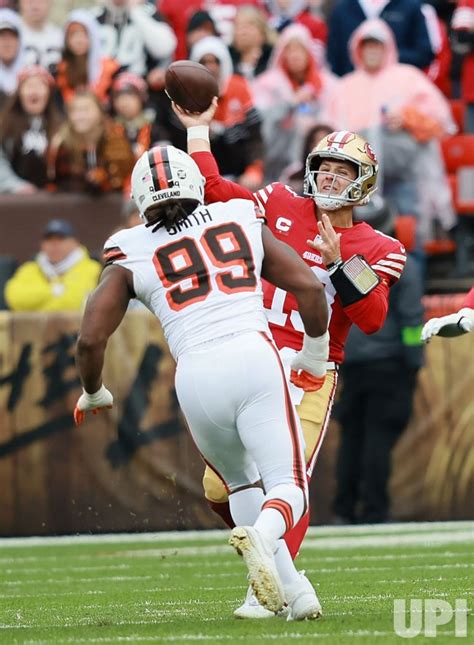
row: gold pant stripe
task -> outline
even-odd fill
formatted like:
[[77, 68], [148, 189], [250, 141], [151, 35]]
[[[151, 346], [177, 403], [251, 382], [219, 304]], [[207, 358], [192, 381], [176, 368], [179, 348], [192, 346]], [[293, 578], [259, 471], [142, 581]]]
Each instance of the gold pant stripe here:
[[327, 372], [326, 378], [323, 387], [319, 390], [315, 392], [306, 392], [301, 402], [296, 408], [301, 424], [305, 442], [305, 456], [307, 475], [311, 477], [314, 466], [325, 436], [328, 426], [337, 384], [337, 371], [332, 370]]

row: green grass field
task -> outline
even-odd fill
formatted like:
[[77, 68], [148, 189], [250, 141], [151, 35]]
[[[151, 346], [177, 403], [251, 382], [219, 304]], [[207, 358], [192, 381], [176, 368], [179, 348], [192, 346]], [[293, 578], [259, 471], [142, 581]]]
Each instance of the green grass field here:
[[[472, 605], [474, 522], [346, 527], [311, 528], [297, 563], [315, 584], [325, 615], [320, 621], [297, 623], [278, 618], [250, 622], [233, 619], [232, 610], [241, 603], [246, 591], [245, 566], [227, 545], [228, 531], [132, 535], [85, 536], [73, 538], [0, 539], [0, 643], [37, 645], [55, 643], [81, 644], [86, 643], [273, 643], [384, 644], [427, 641], [438, 644], [474, 642]], [[393, 599], [442, 599], [454, 605], [456, 599], [467, 599], [467, 637], [455, 638], [455, 619], [439, 629], [437, 638], [416, 637], [408, 641], [395, 634], [393, 624]]]

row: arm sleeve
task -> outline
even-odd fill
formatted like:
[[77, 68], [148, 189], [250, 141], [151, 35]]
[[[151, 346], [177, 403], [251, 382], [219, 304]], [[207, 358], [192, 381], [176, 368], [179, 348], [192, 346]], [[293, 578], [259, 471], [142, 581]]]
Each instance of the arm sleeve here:
[[153, 57], [157, 59], [162, 59], [170, 57], [175, 50], [177, 41], [174, 33], [170, 26], [159, 18], [159, 14], [156, 13], [152, 15], [142, 6], [135, 6], [130, 10], [130, 15], [134, 23], [140, 28], [147, 51]]
[[367, 334], [374, 333], [381, 329], [385, 322], [388, 309], [390, 287], [397, 283], [405, 267], [406, 255], [404, 248], [397, 240], [387, 237], [381, 237], [382, 245], [374, 255], [376, 259], [370, 261], [372, 269], [382, 278], [379, 285], [359, 301], [344, 308], [346, 315], [363, 331]]
[[355, 303], [344, 308], [344, 311], [351, 321], [359, 327], [365, 334], [371, 334], [376, 332], [381, 329], [385, 321], [388, 309], [389, 287], [387, 281], [383, 280], [367, 296]]
[[213, 203], [219, 201], [225, 202], [235, 198], [249, 199], [258, 204], [252, 192], [240, 185], [228, 180], [223, 179], [219, 173], [218, 166], [211, 152], [196, 152], [191, 155], [197, 164], [201, 173], [205, 178], [206, 182], [205, 187], [205, 197], [206, 203]]

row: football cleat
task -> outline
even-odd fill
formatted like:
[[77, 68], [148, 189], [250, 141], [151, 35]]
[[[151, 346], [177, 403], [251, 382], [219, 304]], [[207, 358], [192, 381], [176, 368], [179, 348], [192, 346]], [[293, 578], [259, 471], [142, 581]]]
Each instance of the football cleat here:
[[311, 583], [304, 574], [304, 571], [299, 572], [300, 580], [285, 587], [285, 594], [289, 609], [289, 613], [287, 617], [287, 621], [298, 620], [314, 620], [320, 618], [322, 614], [322, 609], [319, 600]]
[[236, 527], [232, 530], [229, 543], [244, 560], [248, 570], [248, 579], [255, 595], [261, 605], [269, 611], [276, 613], [283, 607], [285, 601], [283, 587], [277, 571], [274, 559], [274, 548], [269, 539], [252, 527]]
[[[247, 593], [246, 598], [243, 604], [234, 611], [234, 617], [241, 619], [262, 619], [274, 617], [275, 613], [260, 605], [255, 595], [251, 586], [249, 586]], [[285, 605], [276, 615], [279, 617], [286, 617], [289, 613], [289, 608]]]

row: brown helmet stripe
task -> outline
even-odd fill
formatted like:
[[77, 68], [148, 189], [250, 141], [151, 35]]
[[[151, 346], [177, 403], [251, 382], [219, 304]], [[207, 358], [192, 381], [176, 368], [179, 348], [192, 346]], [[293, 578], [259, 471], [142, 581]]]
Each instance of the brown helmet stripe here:
[[162, 154], [163, 148], [157, 146], [148, 152], [148, 158], [154, 187], [156, 191], [162, 190], [168, 188], [168, 179], [164, 169], [164, 162]]

